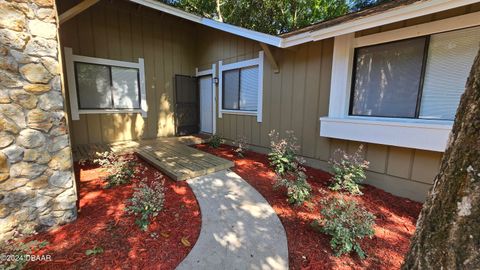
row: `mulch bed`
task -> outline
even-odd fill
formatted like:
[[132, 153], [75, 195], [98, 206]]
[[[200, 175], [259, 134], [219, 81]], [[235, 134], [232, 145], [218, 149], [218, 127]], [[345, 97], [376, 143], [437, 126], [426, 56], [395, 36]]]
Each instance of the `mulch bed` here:
[[[75, 171], [79, 178], [79, 186], [80, 210], [77, 220], [53, 230], [36, 235], [35, 239], [49, 241], [48, 246], [40, 252], [44, 254], [51, 254], [52, 262], [38, 262], [29, 264], [27, 269], [174, 269], [187, 255], [198, 238], [201, 226], [201, 218], [199, 206], [192, 191], [186, 182], [176, 182], [163, 175], [157, 170], [134, 155], [128, 156], [138, 163], [134, 181], [129, 184], [108, 189], [104, 189], [105, 183], [102, 178], [105, 174], [98, 166], [75, 164]], [[135, 217], [124, 212], [127, 201], [131, 196], [140, 179], [147, 177], [149, 181], [161, 181], [158, 176], [163, 176], [165, 197], [164, 209], [151, 223], [147, 232], [142, 232], [135, 223]], [[101, 254], [86, 256], [86, 250], [100, 247], [105, 251]]]
[[399, 269], [408, 250], [410, 240], [415, 230], [416, 220], [422, 207], [420, 203], [396, 196], [369, 185], [364, 185], [362, 191], [364, 196], [354, 196], [357, 201], [376, 216], [375, 234], [372, 239], [363, 239], [361, 246], [368, 256], [363, 262], [356, 254], [345, 255], [338, 257], [334, 256], [329, 244], [330, 238], [318, 232], [311, 227], [310, 223], [320, 216], [318, 203], [321, 199], [337, 194], [328, 188], [330, 175], [323, 171], [307, 167], [308, 181], [313, 189], [313, 204], [296, 207], [289, 205], [286, 199], [286, 194], [280, 190], [274, 190], [275, 174], [269, 167], [266, 155], [248, 151], [243, 159], [233, 154], [233, 148], [226, 145], [216, 148], [211, 148], [206, 145], [197, 145], [196, 148], [236, 162], [233, 170], [261, 193], [274, 209], [282, 222], [287, 234], [289, 253], [289, 264], [291, 269]]

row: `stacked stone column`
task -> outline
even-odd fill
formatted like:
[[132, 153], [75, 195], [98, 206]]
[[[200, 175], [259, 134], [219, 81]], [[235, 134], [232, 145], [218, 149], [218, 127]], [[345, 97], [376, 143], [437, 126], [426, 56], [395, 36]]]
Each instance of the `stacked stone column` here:
[[76, 218], [76, 194], [72, 164], [71, 152], [60, 74], [56, 13], [53, 0], [0, 0], [0, 239], [4, 239], [12, 235], [14, 231], [29, 231], [33, 229], [42, 229], [68, 222]]

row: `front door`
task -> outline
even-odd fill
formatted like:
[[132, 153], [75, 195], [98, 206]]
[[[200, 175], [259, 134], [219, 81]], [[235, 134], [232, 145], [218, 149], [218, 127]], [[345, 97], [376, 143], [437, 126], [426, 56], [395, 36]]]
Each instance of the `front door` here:
[[180, 75], [175, 75], [175, 121], [176, 135], [180, 136], [199, 133], [199, 92], [197, 86], [197, 78], [195, 77]]
[[213, 134], [213, 97], [212, 76], [210, 75], [207, 76], [203, 76], [198, 78], [200, 93], [200, 132], [206, 133]]

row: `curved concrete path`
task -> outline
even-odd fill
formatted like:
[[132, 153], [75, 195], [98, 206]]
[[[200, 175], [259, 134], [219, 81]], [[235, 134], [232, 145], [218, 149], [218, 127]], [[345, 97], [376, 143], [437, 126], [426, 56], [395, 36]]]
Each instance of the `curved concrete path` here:
[[202, 215], [202, 226], [199, 238], [190, 253], [178, 266], [176, 270], [205, 269], [211, 270], [222, 269], [258, 269], [264, 270], [273, 269], [277, 270], [288, 269], [288, 249], [285, 231], [279, 219], [272, 208], [258, 191], [257, 191], [234, 172], [224, 170], [216, 173], [187, 180], [198, 200]]

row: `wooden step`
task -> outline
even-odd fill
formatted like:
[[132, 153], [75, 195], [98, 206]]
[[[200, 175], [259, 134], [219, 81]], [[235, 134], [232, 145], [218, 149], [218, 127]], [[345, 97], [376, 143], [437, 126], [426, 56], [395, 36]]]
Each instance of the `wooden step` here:
[[196, 177], [213, 173], [222, 170], [228, 169], [234, 166], [233, 162], [179, 143], [165, 143], [167, 144], [148, 145], [140, 147], [134, 151], [138, 154], [138, 155], [176, 181], [181, 181]]

